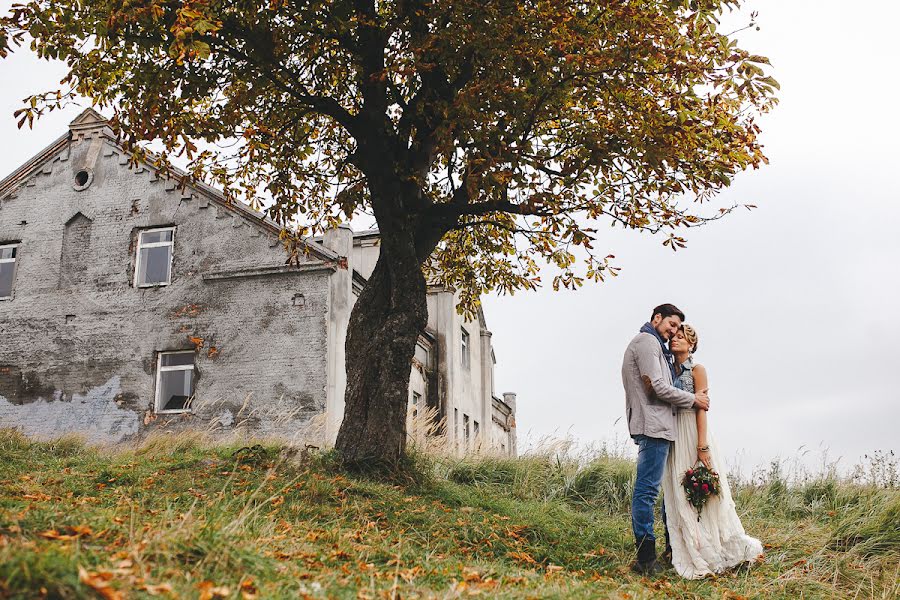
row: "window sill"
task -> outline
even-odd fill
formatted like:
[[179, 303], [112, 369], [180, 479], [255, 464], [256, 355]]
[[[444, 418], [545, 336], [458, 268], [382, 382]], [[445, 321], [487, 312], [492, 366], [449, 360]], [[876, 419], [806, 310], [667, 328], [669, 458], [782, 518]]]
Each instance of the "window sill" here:
[[136, 285], [137, 289], [149, 289], [153, 288], [166, 287], [172, 283], [170, 282], [166, 283], [146, 284], [142, 284]]
[[157, 410], [154, 414], [163, 415], [188, 414], [192, 414], [192, 410]]

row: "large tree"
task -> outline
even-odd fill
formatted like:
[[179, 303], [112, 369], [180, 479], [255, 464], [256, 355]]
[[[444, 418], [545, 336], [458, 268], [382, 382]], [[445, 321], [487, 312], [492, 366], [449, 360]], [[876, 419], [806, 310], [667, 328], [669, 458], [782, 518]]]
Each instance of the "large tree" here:
[[[150, 140], [166, 149], [152, 159], [164, 170], [173, 155], [185, 156], [191, 176], [219, 186], [233, 200], [269, 201], [267, 213], [299, 237], [334, 225], [364, 211], [374, 216], [381, 233], [380, 258], [352, 313], [346, 346], [348, 380], [345, 415], [336, 444], [347, 459], [395, 460], [404, 453], [408, 379], [416, 338], [426, 324], [426, 277], [441, 280], [459, 291], [462, 311], [473, 312], [481, 293], [535, 288], [541, 268], [554, 269], [553, 286], [575, 287], [615, 272], [606, 255], [595, 253], [596, 225], [607, 221], [637, 230], [662, 231], [673, 248], [684, 243], [679, 231], [728, 212], [733, 206], [704, 211], [703, 205], [739, 171], [765, 163], [754, 119], [773, 105], [776, 83], [765, 71], [768, 61], [738, 47], [733, 34], [719, 31], [722, 13], [739, 8], [737, 0], [84, 0], [34, 0], [15, 6], [0, 22], [0, 56], [27, 42], [40, 57], [65, 61], [69, 69], [62, 89], [29, 97], [19, 116], [22, 124], [81, 95], [114, 112], [112, 124], [139, 159]], [[229, 148], [211, 152], [214, 142]]]

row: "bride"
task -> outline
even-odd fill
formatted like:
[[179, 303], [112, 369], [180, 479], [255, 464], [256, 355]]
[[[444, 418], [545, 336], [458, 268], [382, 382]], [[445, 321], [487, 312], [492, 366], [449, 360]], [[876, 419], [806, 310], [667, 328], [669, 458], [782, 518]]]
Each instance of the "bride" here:
[[[764, 553], [759, 540], [746, 535], [737, 513], [723, 469], [724, 463], [707, 430], [707, 412], [703, 410], [678, 409], [674, 447], [668, 454], [663, 481], [664, 507], [671, 547], [665, 551], [671, 555], [672, 565], [681, 577], [694, 579], [722, 571], [748, 561], [753, 562]], [[676, 385], [689, 392], [708, 387], [707, 373], [703, 365], [693, 363], [693, 352], [697, 350], [698, 335], [690, 325], [684, 324], [670, 342], [670, 348], [682, 372]], [[699, 463], [720, 474], [720, 494], [711, 497], [703, 509], [698, 521], [697, 510], [690, 504], [681, 483], [684, 473]]]

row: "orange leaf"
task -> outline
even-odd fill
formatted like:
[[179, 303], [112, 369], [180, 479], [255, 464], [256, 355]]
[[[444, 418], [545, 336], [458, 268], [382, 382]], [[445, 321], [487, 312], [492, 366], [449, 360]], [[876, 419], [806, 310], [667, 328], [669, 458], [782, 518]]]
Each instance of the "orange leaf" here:
[[112, 577], [112, 574], [107, 572], [89, 572], [79, 565], [78, 569], [79, 575], [79, 581], [93, 590], [106, 600], [124, 600], [124, 596], [121, 592], [110, 586], [109, 581]]
[[171, 594], [173, 590], [171, 585], [167, 583], [154, 585], [152, 584], [144, 584], [138, 588], [146, 592], [150, 595], [155, 596], [162, 594]]
[[216, 586], [212, 581], [204, 581], [197, 585], [200, 592], [199, 600], [211, 600], [218, 597], [228, 597], [231, 593], [229, 588], [226, 586]]

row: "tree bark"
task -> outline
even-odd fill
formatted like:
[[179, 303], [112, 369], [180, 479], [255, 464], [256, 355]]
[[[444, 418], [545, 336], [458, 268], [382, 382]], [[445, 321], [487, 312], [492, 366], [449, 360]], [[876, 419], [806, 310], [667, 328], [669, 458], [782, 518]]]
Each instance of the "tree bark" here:
[[427, 324], [426, 282], [422, 273], [420, 257], [408, 224], [398, 231], [391, 227], [382, 229], [380, 254], [373, 273], [355, 304], [351, 313], [346, 343], [347, 379], [344, 416], [336, 441], [336, 448], [347, 463], [356, 464], [390, 465], [395, 463], [404, 455], [406, 444], [406, 419], [411, 363], [418, 337]]

